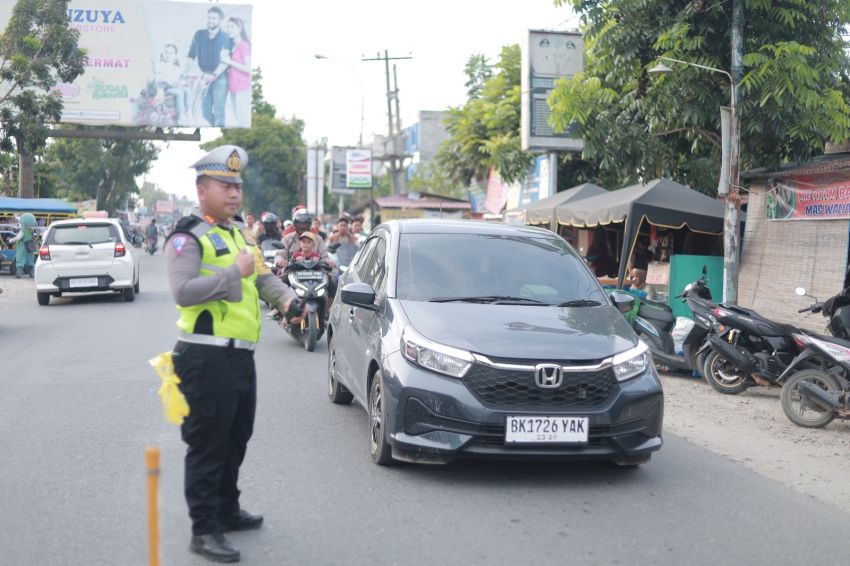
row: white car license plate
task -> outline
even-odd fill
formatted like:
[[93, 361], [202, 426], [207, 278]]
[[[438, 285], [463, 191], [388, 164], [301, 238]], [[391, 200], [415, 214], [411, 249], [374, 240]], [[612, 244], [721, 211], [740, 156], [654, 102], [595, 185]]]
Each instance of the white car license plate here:
[[69, 286], [72, 288], [95, 287], [98, 285], [98, 278], [73, 278], [69, 280]]
[[588, 437], [589, 421], [588, 417], [562, 416], [507, 416], [506, 423], [505, 444], [524, 443], [588, 443]]

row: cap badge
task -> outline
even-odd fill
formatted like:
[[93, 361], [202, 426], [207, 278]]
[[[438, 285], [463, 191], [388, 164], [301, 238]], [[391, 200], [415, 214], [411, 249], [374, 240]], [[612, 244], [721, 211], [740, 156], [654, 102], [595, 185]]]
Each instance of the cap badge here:
[[241, 165], [241, 160], [238, 151], [233, 150], [226, 162], [226, 165], [230, 171], [236, 172], [240, 171]]

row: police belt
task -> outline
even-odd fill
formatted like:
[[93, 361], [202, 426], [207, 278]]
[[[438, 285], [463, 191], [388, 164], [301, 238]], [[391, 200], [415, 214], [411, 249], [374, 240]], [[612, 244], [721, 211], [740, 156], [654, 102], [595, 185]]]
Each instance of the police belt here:
[[188, 333], [180, 331], [178, 340], [185, 343], [224, 347], [238, 348], [252, 351], [256, 349], [258, 343], [249, 341], [209, 335]]

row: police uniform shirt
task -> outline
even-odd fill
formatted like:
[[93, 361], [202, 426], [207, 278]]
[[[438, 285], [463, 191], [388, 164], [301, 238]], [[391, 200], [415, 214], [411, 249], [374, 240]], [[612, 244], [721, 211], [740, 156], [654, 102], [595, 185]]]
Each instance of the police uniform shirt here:
[[[182, 307], [192, 306], [215, 300], [224, 300], [237, 303], [242, 300], [241, 277], [238, 266], [234, 263], [216, 275], [206, 276], [199, 276], [202, 253], [200, 245], [193, 237], [186, 234], [179, 233], [170, 237], [164, 251], [170, 288], [177, 304]], [[297, 296], [291, 288], [283, 284], [278, 277], [269, 272], [264, 272], [258, 269], [255, 253], [255, 267], [257, 274], [256, 286], [261, 298], [283, 311], [285, 302]], [[222, 228], [230, 230], [240, 230], [237, 225], [232, 223], [227, 225], [219, 224]], [[203, 220], [197, 212], [195, 215]]]

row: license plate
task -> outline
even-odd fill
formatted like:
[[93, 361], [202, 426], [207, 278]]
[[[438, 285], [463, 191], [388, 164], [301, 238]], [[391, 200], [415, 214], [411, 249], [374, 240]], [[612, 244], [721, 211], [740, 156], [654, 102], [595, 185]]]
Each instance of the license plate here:
[[560, 416], [508, 416], [506, 420], [505, 444], [526, 443], [588, 443], [588, 437], [589, 421], [588, 417]]
[[95, 278], [73, 278], [69, 280], [69, 287], [73, 288], [94, 287], [98, 286], [98, 280], [95, 276]]
[[302, 271], [300, 272], [296, 272], [296, 277], [299, 279], [321, 279], [325, 274], [321, 271]]

